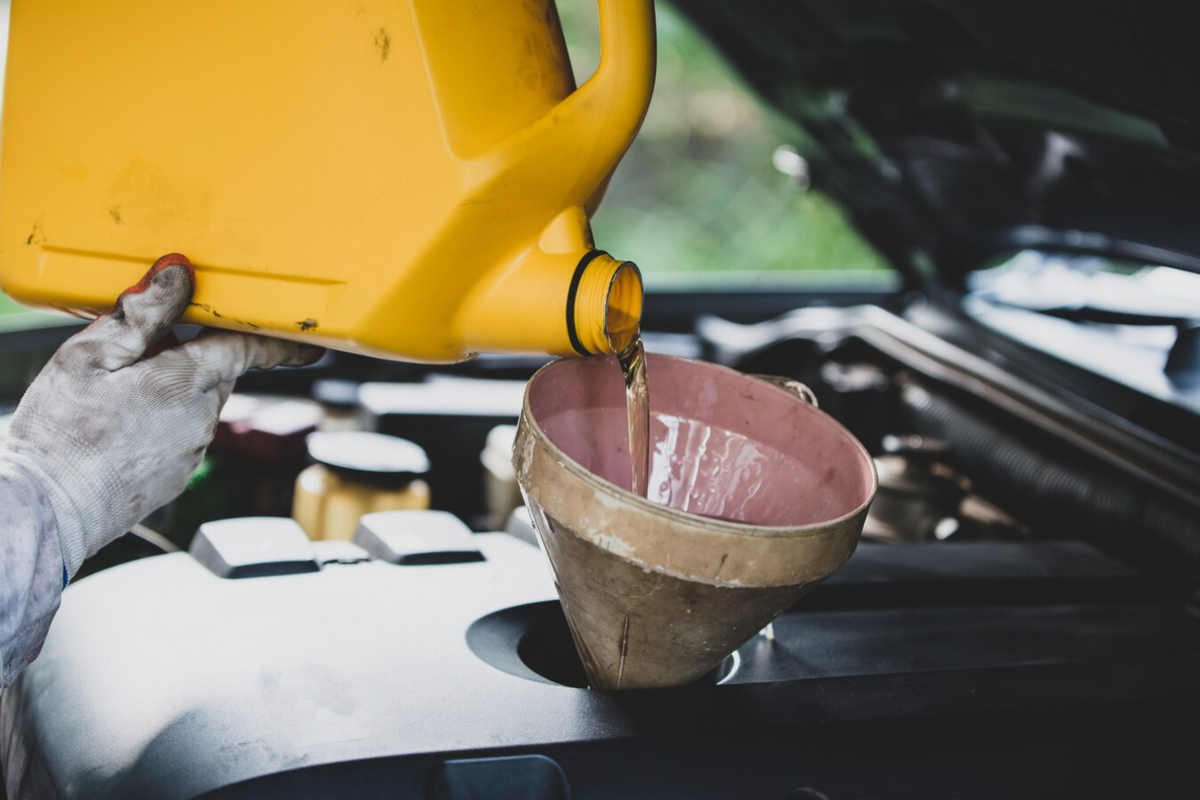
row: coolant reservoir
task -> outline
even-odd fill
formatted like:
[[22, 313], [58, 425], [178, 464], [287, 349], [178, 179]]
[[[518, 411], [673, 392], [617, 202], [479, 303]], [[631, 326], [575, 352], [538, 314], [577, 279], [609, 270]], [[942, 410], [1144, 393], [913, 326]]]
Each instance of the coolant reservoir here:
[[21, 302], [91, 317], [105, 308], [163, 252], [184, 251], [198, 268], [197, 293], [185, 322], [274, 335], [376, 356], [448, 363], [481, 351], [597, 354], [630, 337], [641, 316], [641, 279], [635, 267], [594, 249], [587, 218], [642, 121], [652, 89], [655, 58], [653, 0], [599, 0], [603, 58], [595, 75], [576, 90], [553, 0], [338, 0], [237, 2], [136, 0], [17, 0], [13, 3], [0, 168], [0, 287]]
[[301, 472], [295, 482], [292, 516], [312, 539], [351, 539], [363, 515], [385, 511], [429, 509], [431, 487], [421, 478], [429, 469], [429, 461], [423, 449], [409, 441], [376, 433], [352, 431], [314, 433], [308, 440], [309, 454], [316, 462]]

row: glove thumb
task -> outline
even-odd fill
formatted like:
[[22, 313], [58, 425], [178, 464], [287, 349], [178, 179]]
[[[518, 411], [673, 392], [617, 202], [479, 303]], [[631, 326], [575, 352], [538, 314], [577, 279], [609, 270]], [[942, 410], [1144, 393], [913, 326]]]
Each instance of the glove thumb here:
[[67, 367], [88, 367], [114, 371], [131, 365], [139, 360], [164, 337], [179, 320], [191, 300], [195, 285], [194, 270], [186, 256], [173, 253], [159, 258], [139, 282], [122, 293], [111, 311], [99, 317], [87, 328], [67, 341], [60, 350], [59, 357]]

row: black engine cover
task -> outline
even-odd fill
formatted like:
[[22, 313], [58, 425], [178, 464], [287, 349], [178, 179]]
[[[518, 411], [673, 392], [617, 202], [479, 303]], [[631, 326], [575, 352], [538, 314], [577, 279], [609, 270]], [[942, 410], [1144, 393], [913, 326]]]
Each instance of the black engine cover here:
[[507, 534], [475, 535], [483, 560], [410, 566], [365, 558], [343, 543], [314, 546], [319, 571], [222, 579], [187, 554], [162, 555], [108, 570], [70, 587], [41, 656], [3, 697], [0, 729], [9, 797], [152, 798], [498, 798], [788, 797], [871, 798], [1129, 796], [1183, 796], [1194, 771], [1196, 709], [1200, 698], [1200, 627], [1129, 570], [1082, 544], [863, 545], [845, 567], [774, 625], [775, 642], [758, 635], [705, 684], [678, 690], [618, 693], [586, 691], [543, 556]]

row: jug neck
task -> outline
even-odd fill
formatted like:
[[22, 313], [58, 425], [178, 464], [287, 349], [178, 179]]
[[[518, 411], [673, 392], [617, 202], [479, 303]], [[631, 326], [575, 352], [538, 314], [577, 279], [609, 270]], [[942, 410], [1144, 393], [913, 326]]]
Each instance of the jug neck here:
[[573, 350], [580, 355], [620, 352], [627, 347], [639, 329], [643, 298], [643, 288], [640, 272], [633, 262], [616, 260], [605, 251], [592, 250], [581, 258], [572, 279], [572, 286], [568, 291], [566, 318], [568, 322], [568, 334]]
[[598, 249], [553, 254], [535, 246], [502, 272], [497, 279], [481, 286], [463, 307], [459, 319], [464, 346], [474, 352], [532, 352], [568, 356], [611, 353], [626, 346], [639, 328], [644, 290], [639, 269], [632, 262], [621, 261]]

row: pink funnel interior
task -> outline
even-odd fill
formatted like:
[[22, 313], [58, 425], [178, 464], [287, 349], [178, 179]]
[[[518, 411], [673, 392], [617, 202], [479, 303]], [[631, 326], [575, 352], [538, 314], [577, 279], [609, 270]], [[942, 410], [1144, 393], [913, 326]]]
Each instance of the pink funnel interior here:
[[[754, 525], [792, 527], [828, 521], [853, 512], [867, 501], [873, 480], [869, 461], [854, 439], [831, 419], [784, 390], [745, 375], [704, 362], [650, 355], [647, 364], [651, 414], [651, 466], [648, 499], [691, 513]], [[550, 440], [581, 466], [625, 490], [630, 486], [627, 419], [624, 386], [619, 366], [613, 357], [560, 360], [540, 373], [528, 391], [532, 415]]]

